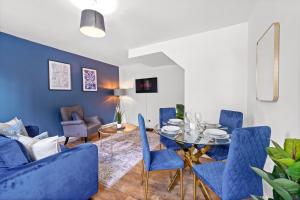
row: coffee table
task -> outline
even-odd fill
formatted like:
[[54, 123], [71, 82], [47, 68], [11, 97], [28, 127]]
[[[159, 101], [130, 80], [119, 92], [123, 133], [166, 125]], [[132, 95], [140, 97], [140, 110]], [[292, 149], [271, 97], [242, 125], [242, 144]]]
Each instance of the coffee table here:
[[124, 134], [133, 132], [133, 131], [137, 130], [138, 127], [132, 124], [127, 123], [123, 123], [121, 128], [117, 128], [117, 125], [113, 125], [108, 127], [102, 127], [97, 131], [101, 134], [99, 135], [104, 134], [109, 134], [124, 133]]
[[[104, 135], [124, 134], [131, 133], [137, 130], [138, 128], [138, 127], [132, 124], [127, 123], [123, 123], [121, 128], [117, 128], [117, 125], [115, 124], [111, 126], [105, 127], [103, 127], [99, 128], [98, 132], [100, 135], [100, 140], [102, 144], [101, 136]], [[114, 144], [110, 143], [111, 149], [111, 158], [113, 158], [113, 145]]]

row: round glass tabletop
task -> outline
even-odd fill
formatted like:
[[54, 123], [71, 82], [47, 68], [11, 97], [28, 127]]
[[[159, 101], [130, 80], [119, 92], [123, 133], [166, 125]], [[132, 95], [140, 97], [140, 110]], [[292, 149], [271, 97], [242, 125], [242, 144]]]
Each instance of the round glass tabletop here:
[[[165, 132], [161, 129], [159, 125], [154, 126], [154, 131], [158, 134], [162, 136], [175, 141], [180, 144], [187, 143], [185, 144], [205, 145], [222, 145], [229, 144], [231, 140], [230, 138], [230, 134], [227, 134], [226, 137], [222, 138], [218, 137], [213, 137], [212, 135], [208, 134], [204, 134], [205, 129], [198, 130], [196, 129], [187, 129], [184, 125], [180, 126], [177, 126], [181, 129], [175, 133], [169, 133]], [[226, 128], [216, 128], [222, 130], [226, 130]]]

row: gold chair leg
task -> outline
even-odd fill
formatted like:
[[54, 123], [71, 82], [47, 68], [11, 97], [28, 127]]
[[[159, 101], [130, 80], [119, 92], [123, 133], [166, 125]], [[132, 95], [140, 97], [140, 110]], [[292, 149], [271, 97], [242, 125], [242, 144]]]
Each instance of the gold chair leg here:
[[143, 184], [144, 178], [144, 162], [142, 159], [142, 163], [141, 176], [141, 186]]
[[200, 186], [200, 188], [204, 196], [205, 200], [211, 200], [211, 199], [205, 186], [201, 180], [199, 180]]
[[147, 170], [145, 173], [145, 181], [144, 179], [145, 183], [145, 188], [144, 186], [145, 190], [145, 200], [147, 200], [148, 188], [148, 183], [149, 173]]
[[183, 169], [180, 169], [180, 186], [181, 200], [185, 199], [184, 198], [183, 183]]
[[196, 189], [197, 183], [197, 178], [195, 174], [193, 174], [194, 183], [193, 188], [193, 199], [196, 200], [197, 193]]
[[159, 148], [160, 146], [160, 150], [162, 150], [162, 144], [160, 142]]

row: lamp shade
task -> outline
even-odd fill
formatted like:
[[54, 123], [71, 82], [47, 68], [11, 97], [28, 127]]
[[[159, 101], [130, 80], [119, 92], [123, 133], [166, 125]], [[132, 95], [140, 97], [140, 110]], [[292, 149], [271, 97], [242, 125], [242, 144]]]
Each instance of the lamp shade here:
[[81, 12], [81, 16], [80, 31], [85, 35], [91, 37], [96, 37], [101, 38], [99, 37], [104, 37], [106, 33], [105, 34], [105, 29], [104, 18], [102, 14], [94, 10], [88, 9], [86, 9]]
[[127, 94], [127, 90], [125, 89], [114, 89], [114, 96], [126, 96]]

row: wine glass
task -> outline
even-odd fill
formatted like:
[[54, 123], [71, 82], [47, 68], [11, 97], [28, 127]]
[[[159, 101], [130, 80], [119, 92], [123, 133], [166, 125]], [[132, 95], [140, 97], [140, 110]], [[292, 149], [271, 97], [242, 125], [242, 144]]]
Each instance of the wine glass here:
[[193, 120], [192, 113], [190, 112], [185, 112], [184, 123], [185, 121], [185, 128], [188, 133], [191, 128], [190, 125], [191, 124]]
[[196, 126], [197, 130], [201, 130], [202, 128], [201, 124], [202, 122], [202, 116], [200, 112], [196, 112], [195, 114], [195, 118]]

